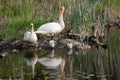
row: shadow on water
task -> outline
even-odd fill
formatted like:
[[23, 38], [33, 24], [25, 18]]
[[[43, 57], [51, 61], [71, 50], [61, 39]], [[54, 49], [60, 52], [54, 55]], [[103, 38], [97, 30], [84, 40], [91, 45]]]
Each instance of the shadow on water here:
[[61, 49], [57, 49], [49, 51], [42, 50], [36, 51], [31, 50], [29, 51], [20, 51], [16, 54], [14, 54], [9, 51], [2, 51], [0, 55], [5, 52], [7, 52], [7, 54], [5, 57], [1, 58], [0, 59], [0, 79], [22, 80], [64, 80], [120, 80], [120, 75], [119, 77], [120, 71], [120, 53], [119, 55], [120, 49], [120, 35], [115, 35], [120, 33], [118, 32], [120, 31], [113, 31], [113, 33], [111, 33], [111, 37], [108, 41], [108, 48], [107, 50], [101, 49], [95, 50], [97, 49], [81, 50], [67, 49], [65, 48]]

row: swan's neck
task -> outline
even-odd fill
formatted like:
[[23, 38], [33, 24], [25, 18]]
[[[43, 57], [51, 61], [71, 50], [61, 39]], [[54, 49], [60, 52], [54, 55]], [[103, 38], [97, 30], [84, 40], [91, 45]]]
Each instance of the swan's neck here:
[[34, 31], [34, 27], [31, 27], [31, 33], [35, 32]]
[[63, 31], [64, 27], [65, 29], [65, 24], [63, 18], [63, 13], [60, 13], [59, 16], [59, 23], [61, 26]]

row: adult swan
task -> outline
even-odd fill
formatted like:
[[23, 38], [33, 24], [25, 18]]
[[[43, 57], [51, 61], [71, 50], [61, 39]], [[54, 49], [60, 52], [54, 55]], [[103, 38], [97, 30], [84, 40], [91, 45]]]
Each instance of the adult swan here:
[[35, 33], [47, 35], [45, 36], [52, 36], [59, 33], [65, 28], [65, 24], [63, 20], [63, 16], [64, 10], [66, 8], [62, 7], [61, 7], [59, 11], [59, 23], [55, 22], [52, 22], [41, 25], [37, 30], [36, 32], [35, 30]]
[[32, 32], [28, 31], [24, 34], [23, 40], [26, 41], [28, 41], [33, 43], [36, 44], [38, 39], [37, 40], [37, 36], [35, 32], [34, 31], [33, 23], [30, 24], [31, 31]]

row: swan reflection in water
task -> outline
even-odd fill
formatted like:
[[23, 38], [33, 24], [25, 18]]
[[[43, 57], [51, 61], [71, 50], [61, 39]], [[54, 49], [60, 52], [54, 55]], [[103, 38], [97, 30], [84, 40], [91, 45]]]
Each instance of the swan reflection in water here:
[[64, 71], [65, 63], [65, 59], [60, 56], [55, 55], [55, 50], [53, 49], [49, 55], [45, 56], [42, 57], [38, 59], [38, 62], [47, 68], [47, 69], [51, 69], [52, 71], [55, 70], [53, 71], [57, 70], [57, 72], [58, 74], [57, 73], [54, 77], [52, 76], [54, 79], [58, 78], [56, 79], [60, 78], [64, 78]]
[[38, 57], [38, 56], [35, 52], [31, 51], [27, 51], [25, 55], [25, 60], [27, 65], [30, 66], [31, 66], [32, 72], [32, 78], [34, 78], [34, 72], [35, 64], [37, 63]]
[[[36, 54], [32, 51], [27, 51], [25, 55], [25, 60], [27, 65], [30, 66], [31, 66], [32, 70], [32, 78], [36, 77], [34, 76], [34, 72], [35, 64], [38, 62], [44, 66], [48, 69], [52, 70], [52, 73], [55, 74], [55, 77], [51, 76], [48, 78], [52, 78], [51, 77], [55, 79], [58, 78], [56, 79], [60, 78], [64, 78], [64, 71], [65, 63], [65, 59], [64, 59], [60, 56], [53, 55], [55, 54], [55, 50], [52, 50], [50, 54], [49, 55], [38, 58], [37, 54]], [[56, 74], [57, 73], [59, 74]]]

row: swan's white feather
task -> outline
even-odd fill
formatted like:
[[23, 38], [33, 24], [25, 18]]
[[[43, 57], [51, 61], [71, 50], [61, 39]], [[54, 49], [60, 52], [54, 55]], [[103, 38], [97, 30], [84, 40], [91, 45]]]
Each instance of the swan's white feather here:
[[52, 33], [50, 34], [59, 33], [62, 29], [62, 28], [60, 24], [55, 22], [50, 22], [52, 23], [47, 23], [42, 25], [37, 29], [36, 33], [40, 34], [38, 33], [43, 34], [47, 34], [48, 32], [48, 34]]
[[23, 40], [25, 41], [29, 41], [35, 43], [36, 43], [38, 39], [37, 40], [37, 36], [35, 32], [33, 32], [27, 31], [24, 35]]
[[32, 32], [30, 35], [30, 40], [29, 38], [30, 42], [32, 42], [36, 43], [37, 41], [37, 36], [35, 32]]
[[32, 32], [28, 31], [24, 34], [23, 40], [28, 41], [31, 33]]

